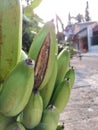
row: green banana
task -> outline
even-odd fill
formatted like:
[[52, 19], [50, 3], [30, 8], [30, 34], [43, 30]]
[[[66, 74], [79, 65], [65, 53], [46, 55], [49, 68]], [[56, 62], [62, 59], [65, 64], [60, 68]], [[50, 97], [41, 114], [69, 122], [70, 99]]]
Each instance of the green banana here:
[[3, 1], [1, 0], [0, 3], [0, 82], [4, 81], [5, 78], [8, 74], [18, 62], [19, 61], [22, 45], [22, 11], [21, 0], [3, 0]]
[[40, 89], [42, 89], [48, 82], [52, 73], [53, 67], [54, 67], [55, 59], [55, 55], [57, 55], [57, 43], [56, 39], [55, 28], [54, 23], [50, 21], [51, 22], [47, 22], [35, 37], [33, 43], [31, 45], [28, 55], [29, 57], [35, 60], [35, 69], [34, 67], [35, 76], [34, 87]]
[[66, 48], [64, 49], [58, 54], [57, 59], [58, 68], [57, 72], [56, 85], [56, 86], [63, 80], [66, 73], [69, 69], [70, 57], [70, 53], [68, 49]]
[[0, 113], [0, 130], [5, 130], [5, 128], [13, 122], [13, 118], [10, 118], [6, 117]]
[[65, 79], [67, 80], [63, 80], [59, 85], [57, 88], [56, 90], [55, 88], [54, 94], [53, 92], [52, 98], [50, 102], [52, 104], [56, 107], [57, 107], [60, 113], [63, 112], [63, 111], [67, 104], [69, 100], [71, 91], [69, 84], [69, 80]]
[[65, 79], [69, 79], [70, 80], [69, 84], [70, 88], [72, 88], [74, 84], [75, 80], [75, 71], [73, 67], [71, 67], [68, 71], [65, 76]]
[[59, 113], [57, 108], [55, 106], [51, 105], [50, 105], [47, 107], [48, 108], [43, 111], [43, 115], [41, 121], [37, 127], [36, 126], [35, 130], [56, 130], [57, 125], [59, 120], [60, 113]]
[[23, 123], [25, 127], [30, 129], [36, 127], [40, 122], [42, 116], [43, 110], [43, 105], [42, 96], [41, 98], [40, 94], [38, 90], [33, 90], [32, 94], [27, 105], [26, 106], [23, 111], [22, 122]]
[[21, 112], [23, 110], [27, 103], [29, 99], [32, 92], [34, 81], [34, 64], [33, 60], [29, 59], [26, 59], [26, 60], [19, 62], [18, 63], [15, 67], [9, 74], [5, 80], [3, 84], [3, 88], [0, 95], [0, 112], [4, 114], [6, 116], [15, 116]]
[[58, 130], [64, 130], [64, 124], [58, 124], [57, 128], [55, 129]]
[[25, 52], [25, 51], [21, 49], [20, 60], [20, 61], [24, 60], [28, 58], [28, 56]]
[[42, 97], [43, 101], [43, 108], [45, 109], [49, 103], [51, 97], [53, 92], [56, 79], [57, 73], [57, 56], [56, 59], [55, 65], [52, 72], [53, 72], [48, 82], [45, 86], [45, 87], [40, 90], [40, 93]]
[[18, 122], [14, 122], [16, 123], [13, 123], [8, 126], [7, 126], [5, 130], [26, 130], [24, 126], [20, 123]]

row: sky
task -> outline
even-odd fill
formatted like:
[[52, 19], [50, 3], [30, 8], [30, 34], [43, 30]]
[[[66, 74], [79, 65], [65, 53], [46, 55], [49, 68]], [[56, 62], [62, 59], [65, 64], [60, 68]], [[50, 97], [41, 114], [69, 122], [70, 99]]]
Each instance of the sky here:
[[[85, 12], [86, 4], [87, 0], [42, 0], [41, 4], [33, 11], [38, 14], [44, 21], [45, 22], [46, 22], [54, 18], [55, 18], [55, 14], [57, 14], [61, 19], [65, 27], [67, 25], [68, 21], [68, 15], [70, 11], [70, 15], [73, 16], [77, 16], [78, 13], [79, 15], [79, 13], [83, 15], [84, 16], [85, 16]], [[98, 0], [88, 0], [89, 6], [89, 15], [93, 21], [98, 21]]]

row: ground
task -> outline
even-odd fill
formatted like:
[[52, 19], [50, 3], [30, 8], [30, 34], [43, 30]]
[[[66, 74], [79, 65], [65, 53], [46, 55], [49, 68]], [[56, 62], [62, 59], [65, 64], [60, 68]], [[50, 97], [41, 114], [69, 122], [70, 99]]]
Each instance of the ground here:
[[98, 130], [98, 56], [88, 56], [84, 55], [81, 60], [77, 57], [75, 57], [72, 59], [71, 60], [71, 64], [75, 69], [76, 77], [75, 81], [71, 94], [70, 99], [66, 107], [65, 106], [65, 110], [61, 113], [60, 118], [60, 122], [64, 122], [65, 127], [64, 130]]

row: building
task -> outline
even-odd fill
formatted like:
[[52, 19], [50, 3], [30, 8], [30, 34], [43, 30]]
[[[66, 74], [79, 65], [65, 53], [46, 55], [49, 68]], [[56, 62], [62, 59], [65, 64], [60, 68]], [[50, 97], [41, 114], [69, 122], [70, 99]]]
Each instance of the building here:
[[85, 52], [98, 52], [98, 22], [94, 22], [94, 21], [92, 22], [82, 22], [69, 25], [68, 24], [65, 30], [67, 38], [68, 41], [72, 41], [73, 43], [74, 48], [78, 49], [79, 51], [87, 53]]

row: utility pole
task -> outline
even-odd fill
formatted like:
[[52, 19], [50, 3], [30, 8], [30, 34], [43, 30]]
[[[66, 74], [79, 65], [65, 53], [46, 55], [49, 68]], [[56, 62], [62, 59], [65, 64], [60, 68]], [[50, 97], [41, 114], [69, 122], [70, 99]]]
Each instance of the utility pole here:
[[71, 16], [69, 11], [68, 18], [68, 24], [71, 24]]

